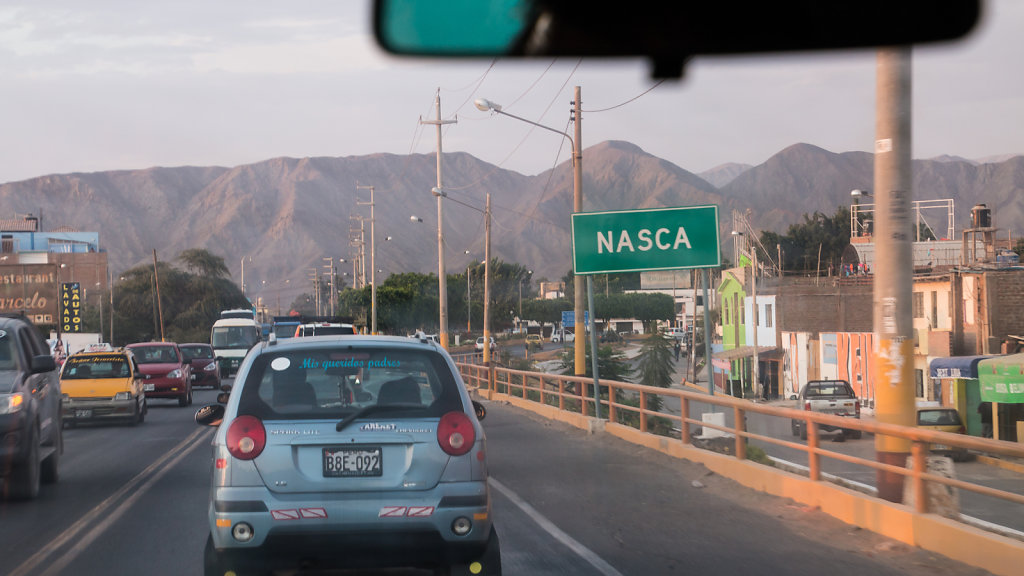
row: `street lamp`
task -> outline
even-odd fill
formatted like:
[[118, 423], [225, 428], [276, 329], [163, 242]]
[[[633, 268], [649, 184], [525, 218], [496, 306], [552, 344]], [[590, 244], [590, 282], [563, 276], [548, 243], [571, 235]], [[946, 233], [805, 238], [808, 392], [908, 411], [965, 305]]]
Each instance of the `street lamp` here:
[[861, 224], [861, 218], [859, 206], [861, 198], [865, 198], [871, 195], [869, 191], [859, 189], [855, 189], [850, 192], [853, 203], [853, 208], [851, 211], [851, 229], [853, 237], [859, 237], [863, 235], [862, 232], [866, 232], [866, 226]]
[[[519, 315], [521, 321], [522, 319], [522, 284], [524, 280], [529, 278], [520, 278], [518, 283], [519, 291]], [[533, 271], [531, 270], [527, 270], [528, 275], [532, 275]]]
[[[575, 139], [567, 133], [503, 111], [501, 105], [482, 98], [474, 101], [475, 106], [482, 111], [492, 111], [561, 135], [569, 141], [572, 148], [574, 195], [574, 213], [582, 212], [582, 165], [581, 140], [581, 91], [578, 85], [574, 91], [573, 110], [575, 125]], [[577, 274], [574, 284], [574, 322], [577, 332], [584, 324], [584, 287]], [[586, 344], [585, 339], [577, 337], [575, 341], [574, 356], [574, 374], [580, 376], [585, 374], [585, 356]], [[595, 401], [596, 415], [601, 411], [597, 391], [596, 381], [598, 377], [597, 369], [596, 334], [591, 330], [591, 345], [595, 351], [592, 357], [593, 374], [595, 381]], [[592, 290], [591, 280], [588, 275], [588, 297]], [[592, 309], [592, 296], [588, 301]], [[591, 310], [591, 322], [594, 318], [594, 314]]]

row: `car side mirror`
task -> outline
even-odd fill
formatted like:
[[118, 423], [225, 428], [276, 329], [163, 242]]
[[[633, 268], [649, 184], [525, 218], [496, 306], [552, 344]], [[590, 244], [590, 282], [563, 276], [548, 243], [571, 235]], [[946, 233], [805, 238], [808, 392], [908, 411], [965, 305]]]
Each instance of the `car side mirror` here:
[[478, 420], [482, 421], [486, 416], [486, 409], [483, 404], [477, 401], [472, 400], [473, 407]]
[[56, 362], [52, 355], [39, 355], [32, 358], [32, 368], [31, 370], [33, 374], [54, 371], [56, 368]]
[[798, 396], [794, 394], [789, 397], [790, 400], [798, 400]]
[[220, 404], [213, 404], [204, 406], [198, 410], [195, 415], [196, 424], [208, 426], [219, 426], [223, 420], [226, 410], [224, 406]]

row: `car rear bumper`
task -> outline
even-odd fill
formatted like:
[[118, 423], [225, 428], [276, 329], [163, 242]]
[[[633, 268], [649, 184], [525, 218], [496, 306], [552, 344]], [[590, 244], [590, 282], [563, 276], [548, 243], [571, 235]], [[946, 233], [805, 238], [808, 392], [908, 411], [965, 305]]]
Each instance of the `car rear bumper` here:
[[146, 379], [143, 385], [146, 398], [178, 398], [186, 395], [188, 390], [187, 384], [182, 380], [169, 380], [165, 378], [155, 378], [151, 379]]
[[218, 372], [193, 371], [192, 374], [193, 381], [192, 379], [193, 386], [204, 386], [219, 387], [221, 381]]
[[134, 398], [123, 400], [115, 400], [108, 398], [99, 399], [79, 398], [69, 398], [62, 402], [63, 422], [72, 423], [84, 421], [115, 420], [125, 420], [134, 418], [138, 399]]
[[[489, 494], [485, 482], [444, 483], [426, 491], [383, 493], [302, 494], [276, 495], [262, 487], [240, 488], [215, 488], [209, 514], [213, 544], [219, 556], [232, 562], [249, 562], [256, 558], [259, 566], [290, 567], [303, 560], [323, 567], [400, 566], [426, 566], [475, 558], [486, 547], [492, 526]], [[242, 544], [232, 536], [232, 529], [243, 521], [251, 526], [255, 537]], [[457, 518], [469, 518], [473, 528], [464, 536], [456, 536], [450, 527]]]

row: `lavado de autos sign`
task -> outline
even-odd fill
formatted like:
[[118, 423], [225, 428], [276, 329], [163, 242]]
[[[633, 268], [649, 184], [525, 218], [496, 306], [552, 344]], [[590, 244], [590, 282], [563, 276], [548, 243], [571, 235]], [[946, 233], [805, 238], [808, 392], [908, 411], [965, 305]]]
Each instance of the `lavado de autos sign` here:
[[590, 274], [717, 267], [721, 266], [717, 205], [705, 206], [584, 213], [572, 214], [574, 270], [576, 274]]

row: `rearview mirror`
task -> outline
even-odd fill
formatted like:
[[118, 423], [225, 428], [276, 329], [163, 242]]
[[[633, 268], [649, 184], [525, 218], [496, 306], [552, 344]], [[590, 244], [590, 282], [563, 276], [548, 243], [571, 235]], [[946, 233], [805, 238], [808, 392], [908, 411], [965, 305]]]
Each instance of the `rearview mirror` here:
[[678, 0], [635, 0], [616, 6], [590, 6], [563, 0], [448, 0], [439, 3], [416, 0], [375, 0], [374, 33], [382, 48], [396, 54], [449, 57], [548, 56], [647, 57], [654, 62], [655, 76], [681, 76], [684, 62], [694, 55], [801, 51], [905, 45], [955, 39], [966, 35], [980, 19], [980, 0], [769, 0], [748, 3], [718, 2]]

